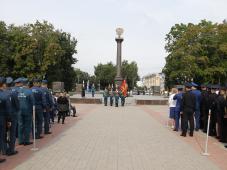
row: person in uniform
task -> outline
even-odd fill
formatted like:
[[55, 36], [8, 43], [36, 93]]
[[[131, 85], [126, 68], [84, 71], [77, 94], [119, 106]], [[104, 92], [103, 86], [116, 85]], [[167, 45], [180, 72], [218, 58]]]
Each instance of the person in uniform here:
[[224, 119], [226, 104], [225, 93], [225, 89], [223, 86], [220, 90], [220, 94], [218, 96], [216, 101], [217, 105], [217, 138], [218, 138], [220, 142], [226, 142], [224, 131]]
[[194, 128], [194, 114], [196, 110], [196, 98], [194, 94], [192, 92], [191, 94], [191, 89], [192, 85], [189, 83], [185, 83], [185, 88], [186, 92], [182, 94], [182, 112], [181, 112], [183, 120], [182, 131], [182, 132], [181, 136], [186, 137], [188, 125], [188, 121], [189, 121], [190, 127], [190, 131], [189, 135], [192, 136], [193, 136]]
[[197, 132], [200, 128], [200, 105], [201, 97], [201, 93], [198, 89], [197, 90], [198, 86], [196, 83], [192, 82], [191, 85], [192, 83], [192, 88], [191, 92], [195, 95], [196, 99], [196, 108], [194, 116], [195, 118], [195, 129]]
[[43, 115], [44, 109], [45, 111], [47, 107], [46, 100], [45, 96], [41, 88], [40, 87], [40, 80], [38, 79], [34, 79], [33, 82], [33, 87], [31, 89], [33, 93], [35, 102], [35, 111], [36, 115], [35, 113], [36, 119], [35, 117], [36, 123], [36, 132], [35, 137], [36, 139], [40, 139], [44, 137], [42, 135], [41, 137], [42, 131], [43, 119]]
[[92, 95], [93, 98], [95, 94], [95, 86], [93, 82], [91, 89]]
[[119, 89], [117, 85], [116, 84], [116, 88], [114, 93], [115, 99], [115, 107], [118, 107], [119, 97]]
[[[5, 145], [6, 147], [5, 134], [6, 120], [9, 115], [9, 111], [8, 109], [10, 104], [9, 103], [9, 97], [7, 93], [5, 92], [4, 87], [5, 81], [6, 81], [4, 77], [0, 77], [0, 151], [2, 154], [6, 154], [6, 150]], [[0, 163], [1, 163], [7, 160], [4, 158], [0, 158]]]
[[69, 110], [69, 102], [67, 98], [64, 93], [60, 93], [60, 98], [59, 96], [57, 100], [58, 110], [58, 123], [60, 123], [60, 119], [62, 118], [62, 124], [64, 124], [65, 119], [66, 115]]
[[85, 88], [83, 83], [81, 94], [82, 97], [85, 97]]
[[45, 108], [43, 113], [44, 121], [44, 133], [47, 134], [51, 134], [50, 129], [49, 130], [50, 126], [50, 113], [53, 108], [53, 101], [52, 96], [48, 88], [47, 89], [47, 85], [48, 81], [46, 80], [42, 80], [42, 83], [41, 88], [44, 94], [46, 101], [46, 110]]
[[106, 86], [105, 89], [103, 93], [104, 101], [104, 106], [107, 106], [108, 99], [109, 93], [108, 88]]
[[18, 119], [18, 141], [19, 145], [30, 145], [33, 143], [31, 142], [30, 141], [30, 137], [32, 126], [32, 116], [34, 103], [34, 99], [33, 94], [31, 90], [28, 86], [28, 81], [27, 79], [23, 79], [23, 85], [18, 91], [18, 98], [20, 106], [19, 110]]
[[12, 91], [11, 85], [12, 87], [13, 80], [11, 77], [7, 77], [6, 80], [6, 88], [5, 90], [8, 95], [10, 100], [9, 105], [9, 118], [6, 123], [11, 125], [8, 128], [8, 134], [9, 134], [7, 138], [8, 138], [8, 142], [7, 146], [6, 153], [8, 156], [14, 155], [18, 153], [19, 152], [15, 150], [16, 134], [18, 120], [19, 106], [18, 94], [17, 91]]
[[209, 106], [209, 108], [211, 111], [210, 123], [209, 134], [211, 136], [216, 136], [216, 128], [217, 108], [216, 102], [218, 95], [216, 93], [216, 88], [218, 88], [214, 85], [212, 85], [211, 88], [211, 92], [209, 96], [208, 102]]
[[119, 94], [121, 101], [121, 106], [124, 106], [125, 104], [125, 98], [126, 98], [121, 90], [120, 89]]
[[180, 113], [182, 110], [181, 106], [182, 102], [183, 88], [181, 87], [178, 88], [178, 92], [173, 98], [173, 100], [176, 100], [176, 105], [175, 110], [174, 114], [175, 113], [174, 117], [175, 121], [175, 126], [173, 130], [176, 131], [180, 130], [179, 129], [179, 125]]
[[113, 106], [113, 102], [114, 94], [113, 87], [111, 87], [110, 90], [110, 95], [109, 93], [110, 97], [110, 106]]
[[209, 115], [209, 106], [208, 101], [209, 97], [209, 93], [208, 93], [206, 85], [201, 85], [201, 96], [200, 111], [201, 114], [200, 119], [200, 125], [203, 125], [199, 127], [202, 128], [204, 133], [208, 132], [207, 131], [208, 113]]

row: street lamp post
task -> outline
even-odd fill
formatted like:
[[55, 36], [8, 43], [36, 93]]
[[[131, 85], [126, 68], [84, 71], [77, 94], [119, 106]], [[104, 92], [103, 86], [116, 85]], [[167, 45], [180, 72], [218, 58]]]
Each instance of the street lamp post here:
[[123, 79], [121, 73], [121, 69], [122, 55], [121, 57], [122, 51], [122, 47], [121, 45], [124, 39], [120, 36], [123, 34], [124, 30], [122, 28], [118, 28], [116, 29], [117, 37], [115, 39], [117, 43], [117, 59], [116, 64], [117, 74], [115, 78], [115, 81], [118, 86], [120, 86], [122, 82]]

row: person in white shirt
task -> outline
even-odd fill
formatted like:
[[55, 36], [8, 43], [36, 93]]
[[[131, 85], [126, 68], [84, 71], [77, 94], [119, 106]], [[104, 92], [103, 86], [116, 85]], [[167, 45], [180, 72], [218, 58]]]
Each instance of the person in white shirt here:
[[177, 94], [177, 90], [176, 88], [172, 88], [171, 92], [171, 96], [170, 94], [168, 102], [169, 104], [169, 120], [167, 124], [168, 127], [170, 123], [171, 128], [174, 128], [175, 124], [174, 118], [176, 105], [176, 100], [173, 99], [173, 97]]

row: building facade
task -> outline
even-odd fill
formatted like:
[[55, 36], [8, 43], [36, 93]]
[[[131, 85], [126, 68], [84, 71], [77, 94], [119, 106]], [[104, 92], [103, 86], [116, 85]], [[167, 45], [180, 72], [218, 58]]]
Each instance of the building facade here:
[[153, 73], [155, 74], [150, 74], [143, 77], [142, 80], [144, 86], [153, 93], [160, 94], [165, 90], [164, 87], [164, 74], [162, 73]]

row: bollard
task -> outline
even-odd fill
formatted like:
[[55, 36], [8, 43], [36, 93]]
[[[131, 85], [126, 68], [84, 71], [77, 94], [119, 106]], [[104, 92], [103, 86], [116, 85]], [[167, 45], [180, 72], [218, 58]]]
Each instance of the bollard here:
[[38, 149], [36, 146], [36, 141], [35, 136], [36, 138], [35, 129], [36, 128], [35, 121], [35, 106], [33, 106], [33, 148], [30, 150], [35, 151], [39, 150]]
[[211, 111], [209, 108], [208, 122], [207, 128], [207, 132], [205, 144], [205, 151], [201, 154], [204, 156], [209, 156], [210, 154], [208, 152], [208, 143], [209, 133], [210, 123]]

